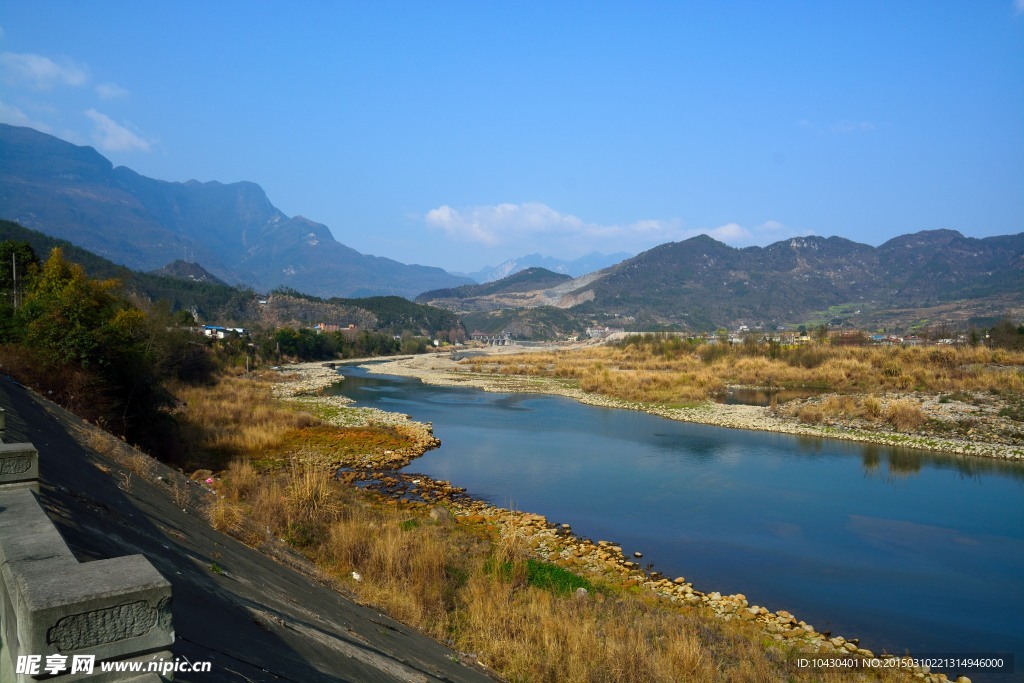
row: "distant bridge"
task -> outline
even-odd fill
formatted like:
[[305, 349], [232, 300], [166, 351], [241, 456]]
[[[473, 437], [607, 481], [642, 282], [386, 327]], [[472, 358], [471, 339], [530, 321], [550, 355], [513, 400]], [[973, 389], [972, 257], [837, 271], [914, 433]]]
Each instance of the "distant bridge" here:
[[506, 332], [493, 334], [480, 332], [475, 332], [471, 334], [471, 340], [483, 343], [489, 346], [505, 346], [514, 344], [509, 333]]

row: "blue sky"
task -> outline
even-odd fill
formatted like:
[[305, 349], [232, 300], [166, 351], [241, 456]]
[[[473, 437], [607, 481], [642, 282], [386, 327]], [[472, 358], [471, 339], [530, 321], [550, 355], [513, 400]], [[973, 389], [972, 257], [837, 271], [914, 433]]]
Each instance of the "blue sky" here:
[[204, 2], [69, 2], [13, 0], [0, 4], [0, 121], [35, 127], [76, 143], [93, 145], [114, 162], [162, 180], [256, 181], [282, 211], [326, 223], [341, 242], [367, 253], [464, 272], [535, 251], [567, 259], [595, 251], [637, 251], [704, 232], [735, 246], [762, 245], [797, 234], [837, 235], [872, 244], [918, 229], [953, 228], [973, 237], [1024, 232], [1024, 0], [801, 2]]

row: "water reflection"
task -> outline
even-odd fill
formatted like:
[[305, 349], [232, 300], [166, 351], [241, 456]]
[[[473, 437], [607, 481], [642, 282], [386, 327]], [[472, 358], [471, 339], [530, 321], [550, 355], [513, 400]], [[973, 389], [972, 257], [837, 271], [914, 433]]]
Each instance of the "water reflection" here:
[[878, 471], [882, 457], [881, 449], [875, 444], [868, 444], [863, 447], [862, 457], [862, 461], [865, 472], [869, 476], [873, 475]]
[[861, 460], [864, 471], [869, 477], [881, 474], [881, 466], [884, 458], [888, 477], [895, 479], [905, 478], [918, 475], [926, 468], [955, 471], [963, 478], [976, 478], [983, 474], [996, 474], [1020, 481], [1024, 481], [1024, 467], [1021, 463], [992, 458], [965, 456], [912, 449], [899, 448], [875, 444], [861, 444]]
[[793, 400], [810, 398], [821, 394], [822, 390], [806, 389], [787, 389], [771, 390], [744, 388], [730, 388], [725, 392], [714, 397], [716, 402], [732, 405], [773, 406]]

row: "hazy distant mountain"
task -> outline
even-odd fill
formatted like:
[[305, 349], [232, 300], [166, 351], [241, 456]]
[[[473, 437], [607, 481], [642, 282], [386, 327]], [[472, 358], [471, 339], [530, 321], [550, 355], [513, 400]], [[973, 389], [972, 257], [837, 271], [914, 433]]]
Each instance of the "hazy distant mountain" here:
[[0, 216], [84, 247], [111, 260], [139, 270], [151, 271], [178, 257], [195, 262], [226, 282], [247, 284], [263, 291], [282, 285], [321, 296], [365, 296], [391, 293], [411, 297], [423, 291], [466, 283], [469, 279], [451, 275], [438, 268], [403, 264], [384, 258], [364, 255], [336, 241], [326, 226], [299, 216], [289, 218], [271, 204], [261, 187], [252, 182], [166, 182], [145, 177], [125, 167], [116, 168], [93, 148], [77, 146], [31, 129], [0, 124]]
[[502, 279], [482, 284], [464, 285], [457, 287], [428, 291], [417, 297], [416, 302], [462, 312], [473, 311], [488, 311], [506, 308], [523, 308], [536, 306], [539, 297], [543, 297], [545, 290], [574, 281], [570, 276], [553, 272], [543, 268], [534, 267], [517, 272]]
[[622, 252], [611, 254], [605, 254], [594, 252], [577, 259], [571, 260], [564, 260], [543, 256], [538, 253], [508, 260], [497, 266], [493, 267], [489, 266], [467, 275], [478, 282], [485, 283], [502, 279], [528, 268], [539, 267], [554, 272], [576, 277], [611, 266], [630, 257], [630, 253]]

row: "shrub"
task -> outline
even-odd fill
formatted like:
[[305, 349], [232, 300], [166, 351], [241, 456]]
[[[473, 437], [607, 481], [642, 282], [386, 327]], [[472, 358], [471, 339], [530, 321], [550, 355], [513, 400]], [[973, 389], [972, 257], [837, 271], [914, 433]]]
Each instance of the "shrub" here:
[[897, 378], [901, 376], [902, 370], [900, 365], [896, 360], [885, 361], [882, 367], [882, 374], [887, 377]]
[[876, 396], [866, 396], [861, 403], [861, 410], [864, 417], [875, 420], [881, 417], [882, 413], [882, 407], [881, 402]]
[[799, 421], [806, 423], [814, 424], [821, 423], [824, 419], [824, 414], [820, 407], [816, 405], [809, 405], [801, 408], [798, 414]]
[[856, 410], [856, 405], [854, 399], [849, 396], [844, 396], [835, 395], [827, 397], [822, 403], [821, 406], [822, 413], [831, 416], [844, 416], [853, 414]]
[[925, 422], [926, 418], [919, 405], [913, 401], [908, 399], [900, 399], [890, 403], [886, 411], [886, 420], [900, 431], [913, 431], [918, 428]]

